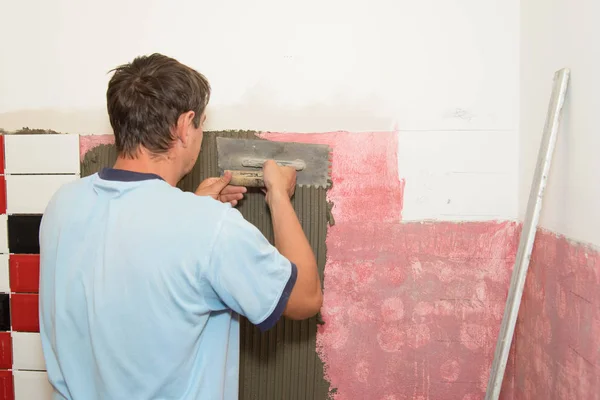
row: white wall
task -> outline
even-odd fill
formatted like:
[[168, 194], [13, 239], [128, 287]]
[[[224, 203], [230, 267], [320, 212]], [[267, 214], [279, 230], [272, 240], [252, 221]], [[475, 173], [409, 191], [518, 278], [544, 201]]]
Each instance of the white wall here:
[[600, 147], [600, 80], [598, 76], [600, 69], [600, 47], [597, 42], [600, 35], [600, 3], [595, 0], [521, 0], [521, 87], [520, 138], [520, 208], [521, 219], [524, 214], [551, 91], [553, 72], [563, 67], [569, 67], [571, 71], [570, 85], [544, 201], [540, 225], [572, 239], [600, 245], [600, 158], [598, 154]]
[[209, 111], [208, 129], [247, 129], [302, 132], [396, 130], [400, 131], [399, 158], [400, 176], [407, 179], [403, 219], [478, 219], [515, 218], [517, 214], [517, 165], [519, 0], [371, 0], [311, 0], [296, 2], [273, 0], [212, 2], [204, 1], [125, 1], [26, 0], [2, 4], [0, 37], [12, 39], [0, 41], [0, 127], [11, 130], [25, 126], [86, 134], [110, 133], [110, 129], [105, 113], [104, 97], [110, 69], [138, 55], [157, 51], [175, 57], [201, 71], [210, 79], [214, 92]]

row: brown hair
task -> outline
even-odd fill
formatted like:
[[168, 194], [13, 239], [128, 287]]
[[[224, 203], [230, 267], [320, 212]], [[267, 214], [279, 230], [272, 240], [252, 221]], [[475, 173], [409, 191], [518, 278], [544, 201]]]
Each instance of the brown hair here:
[[140, 146], [155, 154], [162, 154], [168, 151], [174, 143], [173, 129], [180, 115], [189, 111], [196, 112], [192, 123], [197, 127], [209, 101], [211, 88], [207, 80], [202, 74], [172, 58], [159, 54], [136, 57], [132, 62], [113, 69], [115, 73], [110, 80], [107, 91], [107, 105], [110, 122], [114, 132], [116, 149], [121, 156], [134, 158], [139, 150]]

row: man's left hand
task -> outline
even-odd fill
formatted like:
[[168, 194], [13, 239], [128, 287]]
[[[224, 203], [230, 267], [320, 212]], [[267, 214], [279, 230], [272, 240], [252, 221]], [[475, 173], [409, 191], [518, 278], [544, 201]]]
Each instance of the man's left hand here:
[[195, 192], [196, 195], [203, 196], [209, 196], [224, 203], [228, 202], [234, 207], [236, 206], [239, 200], [243, 199], [244, 195], [243, 194], [248, 190], [244, 187], [240, 186], [229, 186], [232, 176], [230, 172], [226, 172], [225, 175], [218, 178], [209, 178], [205, 180], [200, 184]]

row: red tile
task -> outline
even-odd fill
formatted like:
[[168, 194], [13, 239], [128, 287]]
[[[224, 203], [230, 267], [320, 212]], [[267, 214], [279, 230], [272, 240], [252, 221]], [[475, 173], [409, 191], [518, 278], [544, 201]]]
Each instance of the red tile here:
[[10, 271], [10, 286], [11, 292], [18, 293], [39, 293], [40, 254], [30, 255], [18, 254], [20, 255], [10, 255], [9, 261]]
[[11, 295], [11, 313], [12, 327], [13, 331], [30, 332], [39, 332], [38, 298], [38, 294], [21, 294], [19, 293]]
[[14, 400], [13, 377], [12, 370], [0, 370], [0, 400]]
[[12, 347], [11, 332], [0, 332], [0, 369], [8, 369], [12, 368]]
[[0, 214], [6, 214], [6, 182], [5, 177], [4, 175], [0, 175]]
[[4, 135], [0, 135], [0, 174], [4, 174], [5, 168], [4, 156], [5, 152], [4, 147]]

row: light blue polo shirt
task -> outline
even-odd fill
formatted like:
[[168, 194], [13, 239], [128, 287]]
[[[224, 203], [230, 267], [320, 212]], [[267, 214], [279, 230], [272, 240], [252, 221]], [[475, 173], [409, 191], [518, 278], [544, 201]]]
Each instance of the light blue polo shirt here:
[[40, 228], [41, 269], [40, 284], [40, 325], [42, 345], [49, 379], [55, 390], [54, 399], [96, 400], [195, 399], [210, 400], [238, 398], [239, 362], [239, 313], [264, 330], [271, 328], [281, 317], [297, 276], [296, 267], [273, 247], [255, 227], [246, 221], [236, 209], [208, 197], [200, 197], [171, 186], [156, 175], [105, 168], [99, 173], [66, 185], [57, 191], [47, 207]]

